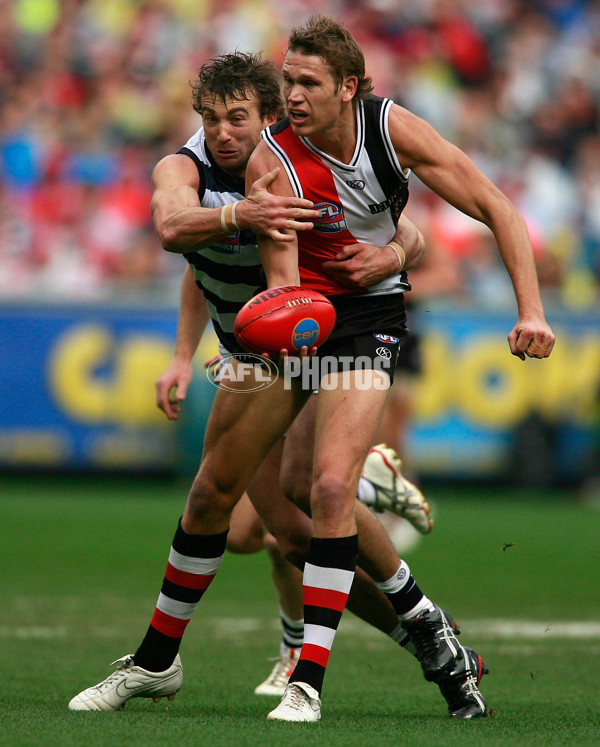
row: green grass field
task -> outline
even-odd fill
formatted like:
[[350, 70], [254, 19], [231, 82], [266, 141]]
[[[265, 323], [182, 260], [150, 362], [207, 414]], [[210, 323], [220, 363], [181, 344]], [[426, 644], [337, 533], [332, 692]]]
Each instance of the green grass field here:
[[437, 485], [427, 492], [436, 510], [436, 531], [406, 557], [424, 592], [451, 611], [462, 626], [462, 639], [479, 650], [492, 672], [481, 684], [495, 717], [469, 722], [451, 721], [435, 685], [426, 683], [414, 658], [346, 612], [337, 635], [325, 683], [322, 721], [317, 724], [269, 724], [264, 717], [276, 701], [253, 696], [253, 687], [267, 675], [279, 641], [276, 601], [265, 554], [243, 557], [228, 555], [218, 577], [204, 599], [182, 642], [185, 684], [173, 702], [131, 701], [122, 713], [70, 713], [65, 706], [74, 694], [110, 674], [109, 662], [135, 649], [146, 629], [156, 601], [175, 524], [185, 499], [188, 485], [170, 481], [103, 478], [26, 478], [7, 476], [0, 495], [0, 631], [2, 686], [0, 690], [0, 745], [28, 745], [184, 745], [244, 746], [297, 745], [600, 745], [600, 552], [600, 508], [583, 505], [570, 494], [521, 495], [516, 489], [454, 488], [447, 492]]

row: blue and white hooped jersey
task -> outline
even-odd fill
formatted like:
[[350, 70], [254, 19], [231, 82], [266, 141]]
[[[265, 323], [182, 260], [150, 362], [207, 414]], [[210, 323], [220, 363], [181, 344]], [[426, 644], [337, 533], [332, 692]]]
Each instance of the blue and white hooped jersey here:
[[[235, 317], [243, 304], [258, 292], [266, 287], [266, 280], [258, 252], [256, 235], [251, 230], [241, 230], [206, 248], [183, 254], [193, 270], [196, 282], [203, 292], [219, 340], [228, 349], [234, 351], [239, 350], [233, 331]], [[206, 145], [203, 127], [200, 128], [178, 152], [191, 158], [197, 166], [200, 178], [199, 196], [201, 205], [208, 208], [217, 208], [244, 198], [245, 180], [227, 174], [217, 165]]]

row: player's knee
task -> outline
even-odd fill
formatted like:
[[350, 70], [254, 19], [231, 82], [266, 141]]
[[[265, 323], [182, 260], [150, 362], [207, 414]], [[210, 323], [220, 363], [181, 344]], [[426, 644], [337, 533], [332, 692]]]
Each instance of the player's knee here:
[[252, 554], [261, 551], [265, 545], [262, 532], [253, 531], [252, 528], [246, 529], [232, 526], [228, 534], [226, 547], [228, 551], [234, 554]]
[[313, 482], [311, 493], [311, 501], [314, 505], [315, 501], [331, 503], [345, 500], [348, 492], [347, 481], [346, 477], [335, 473], [329, 470], [323, 470], [317, 479]]
[[213, 480], [199, 472], [194, 481], [189, 493], [186, 508], [186, 516], [192, 521], [199, 518], [204, 522], [214, 520], [221, 520], [226, 516], [230, 515], [238, 499], [231, 493], [221, 487]]
[[325, 470], [313, 484], [310, 498], [313, 520], [328, 521], [343, 521], [351, 517], [354, 511], [355, 497], [348, 494], [347, 480], [335, 474], [329, 474]]

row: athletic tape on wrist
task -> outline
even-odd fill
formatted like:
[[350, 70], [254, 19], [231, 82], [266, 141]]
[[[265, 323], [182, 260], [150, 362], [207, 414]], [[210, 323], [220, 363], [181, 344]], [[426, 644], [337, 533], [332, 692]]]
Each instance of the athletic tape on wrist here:
[[404, 249], [396, 242], [392, 241], [385, 245], [393, 249], [396, 254], [398, 258], [399, 263], [398, 272], [402, 271], [406, 260], [406, 255]]
[[240, 229], [236, 221], [235, 211], [237, 202], [232, 203], [228, 203], [221, 208], [220, 219], [222, 229], [228, 236], [235, 231], [239, 231]]

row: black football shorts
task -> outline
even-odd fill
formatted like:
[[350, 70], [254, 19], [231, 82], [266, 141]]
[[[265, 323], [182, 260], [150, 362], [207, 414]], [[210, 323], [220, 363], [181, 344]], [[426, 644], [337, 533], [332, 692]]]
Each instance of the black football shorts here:
[[[384, 371], [393, 380], [400, 344], [407, 334], [406, 321], [406, 312], [402, 293], [377, 296], [355, 296], [329, 297], [336, 309], [336, 324], [330, 336], [318, 349], [315, 357], [303, 361], [302, 373], [298, 364], [293, 365], [297, 377], [302, 376], [302, 388], [318, 389], [320, 379], [329, 373], [360, 370], [371, 371]], [[310, 368], [310, 376], [306, 372]]]

